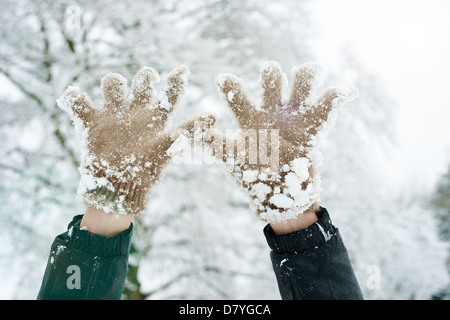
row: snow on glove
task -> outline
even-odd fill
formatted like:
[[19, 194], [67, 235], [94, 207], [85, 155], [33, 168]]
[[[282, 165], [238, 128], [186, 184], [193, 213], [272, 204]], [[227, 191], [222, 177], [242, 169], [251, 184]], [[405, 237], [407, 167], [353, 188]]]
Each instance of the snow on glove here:
[[[261, 218], [271, 223], [280, 222], [295, 218], [307, 210], [317, 210], [321, 188], [318, 168], [322, 160], [322, 156], [319, 150], [319, 143], [326, 135], [328, 129], [334, 122], [337, 107], [344, 101], [348, 101], [357, 96], [357, 89], [353, 87], [339, 88], [329, 88], [317, 101], [313, 101], [311, 92], [320, 67], [316, 64], [306, 63], [292, 70], [294, 78], [289, 98], [283, 98], [283, 91], [287, 85], [287, 78], [277, 62], [266, 62], [260, 68], [260, 80], [262, 88], [262, 105], [257, 108], [252, 104], [243, 88], [241, 79], [231, 74], [221, 74], [216, 79], [219, 91], [233, 112], [240, 128], [236, 136], [221, 142], [222, 133], [216, 129], [211, 129], [206, 140], [213, 154], [225, 162], [231, 175], [248, 191], [251, 199], [250, 205]], [[246, 142], [250, 151], [246, 151]]]
[[163, 170], [173, 155], [169, 149], [175, 141], [183, 140], [191, 142], [195, 130], [205, 131], [215, 123], [214, 117], [209, 115], [201, 115], [186, 121], [172, 130], [164, 131], [164, 127], [169, 114], [178, 103], [186, 85], [189, 72], [188, 66], [180, 66], [170, 73], [165, 85], [158, 93], [153, 85], [160, 80], [158, 73], [150, 67], [144, 67], [139, 70], [132, 81], [131, 95], [126, 98], [127, 80], [119, 74], [111, 73], [102, 78], [101, 85], [103, 97], [103, 107], [94, 107], [88, 96], [77, 87], [69, 86], [62, 97], [57, 100], [59, 106], [70, 114], [77, 131], [82, 136], [83, 148], [80, 167], [81, 178], [77, 194], [84, 200], [85, 204], [105, 211], [123, 214], [139, 214], [145, 212], [148, 195], [151, 188], [160, 178]]

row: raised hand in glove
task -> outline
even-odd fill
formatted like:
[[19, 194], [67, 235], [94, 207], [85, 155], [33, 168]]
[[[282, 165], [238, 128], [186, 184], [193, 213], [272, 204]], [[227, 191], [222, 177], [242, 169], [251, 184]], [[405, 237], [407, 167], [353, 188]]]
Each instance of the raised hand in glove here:
[[311, 94], [314, 81], [320, 68], [317, 64], [307, 63], [293, 69], [293, 82], [289, 98], [282, 97], [288, 79], [277, 62], [266, 62], [260, 69], [260, 80], [263, 92], [261, 106], [257, 107], [249, 99], [239, 78], [231, 74], [221, 74], [216, 79], [219, 90], [236, 117], [240, 129], [235, 137], [222, 140], [223, 134], [216, 129], [210, 130], [206, 141], [214, 154], [226, 163], [231, 174], [249, 193], [251, 206], [260, 218], [270, 223], [277, 223], [296, 218], [304, 212], [317, 210], [321, 188], [318, 169], [322, 159], [318, 144], [326, 135], [328, 129], [334, 121], [337, 107], [343, 102], [351, 99], [357, 95], [357, 91], [354, 87], [342, 88], [330, 88], [316, 101], [312, 100]]
[[134, 77], [131, 87], [131, 95], [127, 96], [127, 80], [119, 74], [109, 74], [102, 78], [103, 105], [95, 108], [88, 96], [80, 91], [78, 87], [69, 87], [62, 97], [58, 98], [58, 105], [69, 113], [82, 139], [83, 145], [80, 169], [81, 176], [78, 192], [88, 207], [93, 207], [103, 211], [124, 214], [139, 214], [144, 212], [150, 189], [160, 179], [164, 168], [171, 158], [171, 153], [167, 152], [174, 142], [181, 137], [191, 141], [195, 130], [203, 131], [211, 127], [215, 121], [214, 117], [209, 115], [201, 115], [187, 121], [168, 131], [163, 130], [169, 114], [178, 103], [186, 85], [189, 71], [186, 65], [175, 69], [169, 74], [166, 84], [158, 92], [153, 85], [159, 81], [159, 75], [154, 69], [147, 67], [141, 68]]

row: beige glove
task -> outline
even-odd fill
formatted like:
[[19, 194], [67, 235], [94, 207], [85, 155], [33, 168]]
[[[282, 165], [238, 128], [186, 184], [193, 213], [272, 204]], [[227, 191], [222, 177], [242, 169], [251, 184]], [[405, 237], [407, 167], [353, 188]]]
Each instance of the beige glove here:
[[87, 205], [109, 212], [124, 214], [139, 214], [145, 211], [148, 195], [151, 188], [161, 177], [162, 171], [169, 161], [172, 155], [168, 150], [177, 139], [183, 138], [187, 141], [191, 141], [195, 130], [203, 131], [211, 127], [215, 121], [214, 116], [202, 115], [192, 119], [167, 132], [163, 131], [168, 116], [178, 102], [186, 86], [189, 69], [182, 65], [171, 72], [165, 85], [160, 92], [155, 92], [154, 83], [159, 81], [159, 75], [154, 69], [147, 67], [141, 68], [133, 79], [130, 96], [126, 98], [127, 80], [119, 74], [108, 74], [102, 79], [103, 107], [94, 108], [89, 98], [76, 87], [69, 87], [61, 98], [57, 101], [59, 106], [69, 113], [77, 130], [82, 138], [84, 147], [81, 158], [80, 172], [81, 176], [78, 193]]
[[[277, 62], [267, 62], [261, 67], [262, 105], [258, 108], [250, 102], [239, 78], [230, 74], [221, 74], [216, 79], [219, 90], [236, 117], [240, 128], [234, 138], [226, 137], [216, 129], [209, 130], [206, 142], [212, 149], [213, 154], [225, 162], [231, 175], [248, 191], [251, 199], [251, 206], [260, 217], [270, 223], [280, 222], [295, 218], [306, 211], [318, 209], [318, 203], [321, 189], [318, 168], [322, 160], [322, 156], [318, 148], [320, 143], [333, 123], [338, 105], [357, 96], [357, 91], [354, 87], [342, 88], [329, 88], [316, 102], [312, 101], [311, 93], [313, 84], [320, 67], [312, 63], [307, 63], [293, 69], [294, 80], [289, 98], [283, 99], [283, 93], [288, 79]], [[245, 148], [247, 140], [249, 151]]]

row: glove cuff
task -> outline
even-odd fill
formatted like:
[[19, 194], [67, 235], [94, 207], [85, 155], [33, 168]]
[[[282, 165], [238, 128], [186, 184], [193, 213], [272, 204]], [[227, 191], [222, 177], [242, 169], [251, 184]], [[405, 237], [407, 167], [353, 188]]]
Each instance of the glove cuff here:
[[144, 192], [143, 186], [130, 186], [130, 183], [119, 183], [114, 185], [109, 182], [105, 183], [106, 179], [89, 176], [90, 184], [86, 184], [86, 176], [84, 180], [82, 176], [78, 190], [78, 195], [88, 207], [90, 206], [106, 212], [112, 212], [120, 214], [134, 214], [138, 215], [144, 212], [146, 208], [147, 192]]
[[268, 245], [276, 254], [297, 253], [301, 254], [308, 250], [319, 247], [332, 238], [339, 230], [334, 226], [326, 209], [320, 206], [320, 210], [316, 212], [318, 220], [310, 226], [304, 229], [287, 234], [281, 235], [276, 235], [269, 224], [264, 227], [264, 232]]

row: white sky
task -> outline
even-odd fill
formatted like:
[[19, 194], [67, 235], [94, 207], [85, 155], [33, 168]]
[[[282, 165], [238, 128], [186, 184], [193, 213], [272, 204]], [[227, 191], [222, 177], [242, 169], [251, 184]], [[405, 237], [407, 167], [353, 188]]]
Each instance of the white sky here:
[[401, 185], [415, 183], [431, 188], [440, 174], [444, 173], [450, 160], [450, 102], [448, 98], [450, 91], [450, 0], [408, 0], [314, 0], [312, 4], [317, 29], [321, 35], [315, 47], [320, 48], [320, 57], [328, 63], [333, 63], [331, 52], [337, 52], [345, 48], [358, 56], [368, 69], [380, 77], [399, 105], [397, 123], [398, 140], [401, 147], [394, 163], [387, 168]]

